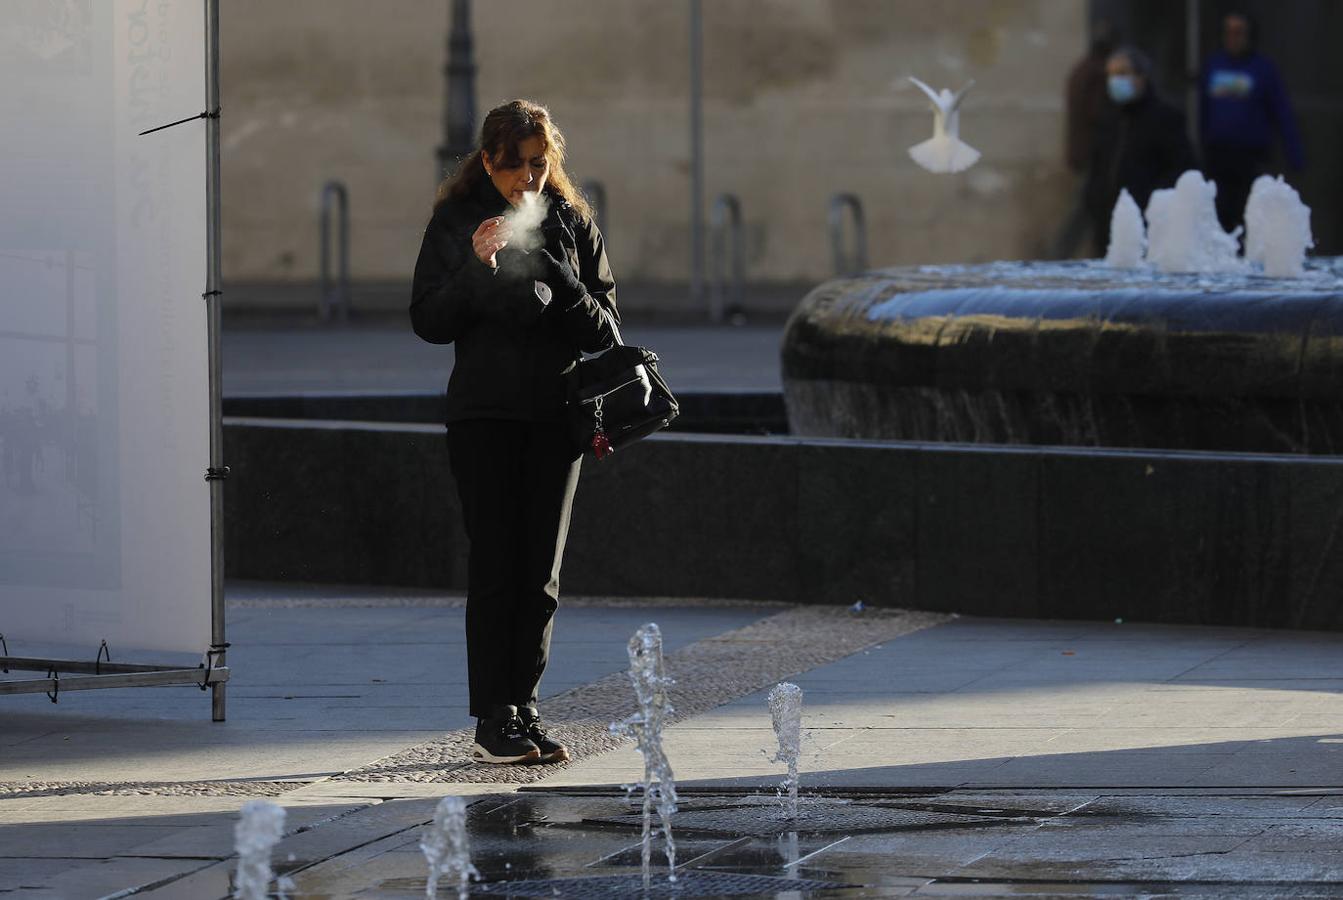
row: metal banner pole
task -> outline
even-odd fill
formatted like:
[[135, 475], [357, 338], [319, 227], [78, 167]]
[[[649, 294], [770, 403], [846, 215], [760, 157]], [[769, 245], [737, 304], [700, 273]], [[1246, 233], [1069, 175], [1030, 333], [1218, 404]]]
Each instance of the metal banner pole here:
[[[225, 629], [223, 488], [227, 470], [223, 463], [221, 364], [220, 136], [219, 29], [219, 0], [205, 0], [206, 78], [206, 138], [207, 270], [206, 281], [209, 405], [209, 466], [206, 475], [210, 490], [211, 588], [212, 633], [209, 660], [209, 667], [225, 667], [227, 643]], [[212, 721], [223, 722], [226, 716], [226, 682], [214, 682], [212, 686]]]
[[702, 110], [703, 83], [702, 78], [702, 0], [690, 0], [689, 7], [690, 128], [691, 158], [691, 212], [690, 231], [691, 253], [691, 273], [690, 291], [693, 302], [703, 299], [705, 278], [703, 225], [704, 177]]

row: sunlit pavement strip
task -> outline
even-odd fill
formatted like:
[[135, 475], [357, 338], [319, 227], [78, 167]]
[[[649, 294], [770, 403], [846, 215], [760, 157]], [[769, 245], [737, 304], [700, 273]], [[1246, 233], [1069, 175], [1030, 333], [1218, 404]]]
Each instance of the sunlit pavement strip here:
[[[1316, 789], [1343, 786], [1343, 634], [1078, 622], [1001, 621], [961, 618], [790, 678], [804, 689], [803, 785], [819, 790], [962, 788]], [[776, 785], [781, 768], [766, 755], [775, 742], [762, 689], [669, 728], [663, 739], [680, 784], [707, 789], [759, 789]], [[628, 784], [643, 770], [637, 753], [619, 750], [581, 761], [544, 781], [545, 787]]]
[[[835, 607], [800, 607], [786, 610], [752, 624], [693, 644], [667, 654], [665, 667], [676, 682], [670, 693], [676, 721], [702, 713], [787, 678], [878, 644], [949, 620], [948, 615], [894, 610], [871, 610], [857, 614]], [[407, 782], [528, 784], [547, 778], [573, 763], [521, 768], [472, 763], [468, 760], [474, 736], [471, 730], [460, 730], [329, 779], [328, 785], [344, 782]], [[567, 744], [576, 760], [587, 759], [626, 743], [610, 734], [608, 725], [636, 711], [628, 677], [615, 672], [592, 683], [547, 699], [541, 706], [555, 738]]]

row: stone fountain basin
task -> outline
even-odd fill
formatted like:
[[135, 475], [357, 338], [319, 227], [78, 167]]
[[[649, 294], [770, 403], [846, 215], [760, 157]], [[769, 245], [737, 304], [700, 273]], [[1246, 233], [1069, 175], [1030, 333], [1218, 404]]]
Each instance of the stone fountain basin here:
[[784, 389], [791, 430], [803, 436], [981, 443], [1154, 448], [1329, 454], [1343, 451], [1343, 259], [1313, 259], [1301, 279], [1273, 279], [1251, 275], [1165, 275], [1149, 270], [1113, 270], [1094, 262], [1020, 262], [883, 269], [823, 283], [802, 300], [786, 327], [782, 355]]

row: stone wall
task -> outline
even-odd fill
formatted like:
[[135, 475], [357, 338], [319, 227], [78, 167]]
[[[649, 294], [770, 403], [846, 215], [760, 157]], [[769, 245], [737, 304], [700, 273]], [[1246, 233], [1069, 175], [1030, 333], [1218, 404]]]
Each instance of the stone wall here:
[[[1343, 500], [1343, 459], [894, 443], [789, 438], [661, 434], [598, 462], [585, 459], [564, 561], [563, 592], [572, 597], [709, 597], [908, 608], [989, 616], [1138, 621], [1343, 630], [1343, 557], [1335, 548]], [[225, 452], [232, 473], [225, 486], [225, 569], [231, 578], [318, 583], [396, 585], [464, 589], [467, 550], [441, 426], [246, 419], [225, 421]]]
[[[747, 278], [754, 281], [818, 281], [830, 274], [825, 203], [835, 191], [854, 191], [867, 207], [873, 265], [1029, 257], [1041, 253], [1070, 200], [1070, 184], [1061, 162], [1063, 81], [1085, 43], [1086, 4], [1053, 0], [750, 0], [716, 0], [704, 4], [705, 145], [708, 200], [729, 189], [742, 199], [748, 247]], [[316, 274], [318, 193], [324, 179], [340, 178], [350, 186], [354, 277], [364, 281], [398, 281], [409, 277], [436, 181], [435, 148], [441, 139], [447, 0], [403, 0], [374, 4], [354, 0], [230, 0], [222, 9], [224, 268], [230, 282], [303, 282]], [[545, 0], [474, 5], [479, 110], [520, 95], [548, 104], [569, 139], [572, 174], [604, 181], [609, 197], [609, 245], [618, 278], [646, 281], [684, 281], [689, 275], [688, 4], [647, 0], [594, 0], [561, 6]], [[964, 108], [962, 136], [985, 155], [979, 166], [960, 176], [931, 176], [914, 167], [904, 150], [932, 134], [926, 100], [903, 79], [909, 73], [942, 87], [978, 80]]]

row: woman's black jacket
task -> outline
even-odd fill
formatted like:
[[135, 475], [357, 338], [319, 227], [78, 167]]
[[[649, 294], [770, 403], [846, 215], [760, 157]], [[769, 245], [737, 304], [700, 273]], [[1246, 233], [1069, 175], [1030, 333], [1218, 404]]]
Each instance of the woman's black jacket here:
[[615, 287], [599, 229], [564, 200], [549, 194], [550, 208], [541, 230], [545, 250], [570, 265], [585, 289], [576, 301], [549, 301], [550, 291], [538, 288], [535, 280], [544, 274], [536, 265], [538, 254], [506, 248], [497, 255], [498, 269], [491, 269], [475, 255], [470, 237], [483, 220], [503, 213], [509, 205], [489, 180], [482, 180], [467, 197], [440, 202], [426, 228], [413, 279], [410, 315], [415, 333], [427, 342], [456, 344], [455, 362], [447, 390], [446, 422], [485, 418], [545, 422], [563, 419], [566, 397], [564, 375], [585, 352], [595, 353], [614, 344], [611, 322], [619, 322], [615, 301]]
[[1173, 187], [1182, 172], [1197, 166], [1187, 134], [1184, 114], [1163, 100], [1149, 87], [1141, 98], [1121, 106], [1112, 104], [1100, 123], [1093, 147], [1086, 193], [1087, 203], [1097, 233], [1099, 253], [1104, 254], [1108, 245], [1110, 217], [1121, 190], [1126, 188], [1142, 211], [1155, 190]]

